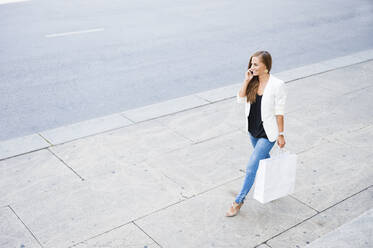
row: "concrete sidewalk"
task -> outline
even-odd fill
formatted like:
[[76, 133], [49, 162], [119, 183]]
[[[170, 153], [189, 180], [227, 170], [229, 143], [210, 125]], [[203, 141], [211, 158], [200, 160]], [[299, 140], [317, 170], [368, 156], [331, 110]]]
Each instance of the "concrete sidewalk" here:
[[[237, 104], [234, 96], [240, 84], [98, 119], [0, 143], [0, 247], [188, 247], [304, 247], [373, 208], [373, 107], [373, 51], [368, 58], [364, 53], [293, 70], [275, 75], [287, 82], [288, 97], [285, 119], [287, 149], [298, 154], [297, 180], [294, 194], [263, 205], [253, 199], [251, 190], [238, 216], [228, 219], [224, 215], [243, 183], [244, 170], [252, 149], [245, 131], [244, 104]], [[364, 241], [370, 248], [373, 244], [371, 235]]]
[[330, 248], [351, 247], [364, 247], [368, 248], [372, 247], [373, 231], [373, 209], [370, 210], [358, 217], [357, 217], [348, 223], [344, 224], [335, 230], [318, 239], [310, 244], [307, 248], [317, 248], [326, 247]]

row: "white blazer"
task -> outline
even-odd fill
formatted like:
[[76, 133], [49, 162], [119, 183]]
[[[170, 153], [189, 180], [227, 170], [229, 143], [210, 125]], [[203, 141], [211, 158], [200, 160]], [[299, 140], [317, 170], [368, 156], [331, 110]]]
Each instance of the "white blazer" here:
[[[284, 81], [277, 78], [270, 73], [270, 76], [266, 86], [265, 86], [261, 103], [261, 115], [263, 123], [263, 126], [268, 138], [268, 140], [272, 142], [277, 140], [278, 135], [279, 131], [276, 119], [276, 115], [284, 115], [284, 111], [287, 94]], [[245, 102], [246, 103], [245, 107], [246, 125], [246, 132], [248, 132], [248, 118], [250, 111], [250, 102], [246, 101], [246, 97], [240, 97], [238, 92], [237, 97], [237, 103]]]

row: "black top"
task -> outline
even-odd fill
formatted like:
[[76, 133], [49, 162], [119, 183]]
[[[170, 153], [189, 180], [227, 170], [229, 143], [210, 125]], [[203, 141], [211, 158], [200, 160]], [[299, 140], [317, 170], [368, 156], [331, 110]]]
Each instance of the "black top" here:
[[260, 95], [256, 94], [256, 101], [250, 105], [250, 112], [248, 118], [248, 130], [253, 137], [258, 138], [268, 138], [266, 134], [264, 129], [263, 124], [261, 117], [261, 105], [262, 95]]

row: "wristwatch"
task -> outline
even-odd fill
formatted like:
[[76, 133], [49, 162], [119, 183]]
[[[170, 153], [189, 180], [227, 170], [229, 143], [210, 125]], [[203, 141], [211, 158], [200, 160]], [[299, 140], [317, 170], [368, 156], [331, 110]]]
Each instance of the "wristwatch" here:
[[283, 135], [284, 137], [284, 132], [279, 132], [278, 136]]

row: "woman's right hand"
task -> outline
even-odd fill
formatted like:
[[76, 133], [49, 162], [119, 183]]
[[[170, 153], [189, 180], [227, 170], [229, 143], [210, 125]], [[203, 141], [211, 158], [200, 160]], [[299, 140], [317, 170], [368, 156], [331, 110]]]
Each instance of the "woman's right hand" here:
[[245, 81], [250, 81], [252, 79], [253, 75], [251, 71], [249, 70], [247, 70], [245, 74]]

